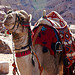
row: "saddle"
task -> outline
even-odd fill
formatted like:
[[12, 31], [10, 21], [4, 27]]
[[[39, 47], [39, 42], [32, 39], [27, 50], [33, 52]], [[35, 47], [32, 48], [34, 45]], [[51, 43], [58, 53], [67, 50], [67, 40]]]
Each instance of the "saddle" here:
[[[56, 22], [60, 24], [56, 27], [55, 27], [57, 30], [59, 34], [59, 36], [63, 46], [63, 56], [67, 59], [69, 60], [70, 64], [71, 65], [66, 66], [69, 68], [72, 64], [73, 62], [71, 61], [75, 60], [75, 40], [73, 39], [75, 39], [72, 35], [67, 24], [64, 20], [57, 12], [53, 11], [51, 13], [46, 16], [51, 19], [48, 20], [52, 19], [50, 20], [54, 20], [52, 21]], [[60, 26], [59, 27], [59, 25], [60, 25]]]
[[[56, 51], [55, 49], [56, 49], [55, 47], [57, 44], [58, 41], [59, 43], [61, 46], [61, 48], [63, 53], [64, 67], [64, 71], [68, 72], [67, 74], [66, 72], [66, 75], [70, 75], [69, 74], [69, 68], [73, 66], [74, 65], [71, 65], [75, 63], [75, 39], [72, 35], [67, 24], [64, 20], [56, 11], [53, 11], [51, 12], [43, 18], [40, 18], [35, 24], [35, 26], [32, 32], [33, 35], [32, 36], [33, 45], [37, 44], [41, 44], [42, 46], [46, 46], [50, 51], [50, 52], [53, 56]], [[46, 34], [47, 37], [45, 37]], [[46, 41], [47, 38], [48, 41]], [[54, 41], [53, 39], [54, 37]]]
[[[59, 48], [59, 45], [61, 45], [60, 47], [61, 47], [60, 51], [62, 51], [62, 47], [61, 43], [59, 36], [59, 35], [56, 28], [54, 27], [53, 26], [54, 25], [55, 25], [53, 21], [52, 19], [50, 23], [48, 19], [47, 21], [47, 18], [41, 18], [35, 23], [34, 28], [32, 31], [32, 39], [33, 43], [32, 41], [33, 45], [38, 44], [42, 45], [43, 46], [44, 46], [49, 49], [51, 55], [53, 55], [57, 52], [55, 51], [59, 51], [58, 47]], [[53, 23], [53, 24], [52, 26], [52, 21]]]

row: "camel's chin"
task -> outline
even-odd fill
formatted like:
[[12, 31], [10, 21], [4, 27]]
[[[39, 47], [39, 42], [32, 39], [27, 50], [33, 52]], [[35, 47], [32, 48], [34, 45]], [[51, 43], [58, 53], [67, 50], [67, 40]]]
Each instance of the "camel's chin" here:
[[10, 21], [9, 23], [4, 23], [5, 27], [9, 27], [11, 25]]
[[6, 26], [4, 27], [9, 27], [9, 25], [7, 24], [3, 24]]

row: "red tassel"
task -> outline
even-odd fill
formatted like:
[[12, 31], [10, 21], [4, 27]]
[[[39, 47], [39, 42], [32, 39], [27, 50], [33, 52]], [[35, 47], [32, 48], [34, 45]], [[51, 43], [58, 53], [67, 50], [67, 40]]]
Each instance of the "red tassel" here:
[[69, 75], [69, 68], [67, 68], [67, 75]]
[[16, 75], [16, 66], [15, 62], [12, 64], [13, 68], [13, 75]]
[[7, 30], [7, 34], [10, 34], [9, 30]]

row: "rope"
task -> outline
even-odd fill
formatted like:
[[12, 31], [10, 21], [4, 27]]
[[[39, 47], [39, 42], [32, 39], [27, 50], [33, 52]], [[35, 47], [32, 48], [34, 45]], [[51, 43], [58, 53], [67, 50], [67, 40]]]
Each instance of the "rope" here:
[[39, 26], [39, 28], [38, 28], [36, 33], [33, 39], [33, 43], [32, 41], [33, 47], [35, 45], [35, 41], [38, 35], [38, 34], [41, 30], [43, 26]]
[[16, 73], [17, 71], [17, 75], [20, 75], [19, 74], [17, 70], [17, 68], [15, 63], [15, 59], [14, 52], [15, 48], [13, 46], [13, 35], [12, 37], [12, 45], [13, 57], [13, 65], [12, 63], [13, 69], [13, 75], [16, 75]]
[[40, 75], [41, 75], [42, 71], [43, 71], [43, 67], [42, 67], [36, 54], [33, 52], [33, 53], [35, 56], [37, 60], [40, 71]]

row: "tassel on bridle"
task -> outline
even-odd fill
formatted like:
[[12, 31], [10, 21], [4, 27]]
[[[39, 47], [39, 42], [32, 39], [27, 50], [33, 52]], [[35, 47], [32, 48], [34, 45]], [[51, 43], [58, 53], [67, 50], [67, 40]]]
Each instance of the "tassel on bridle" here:
[[11, 65], [13, 66], [13, 75], [16, 75], [16, 71], [18, 75], [19, 75], [15, 62]]

